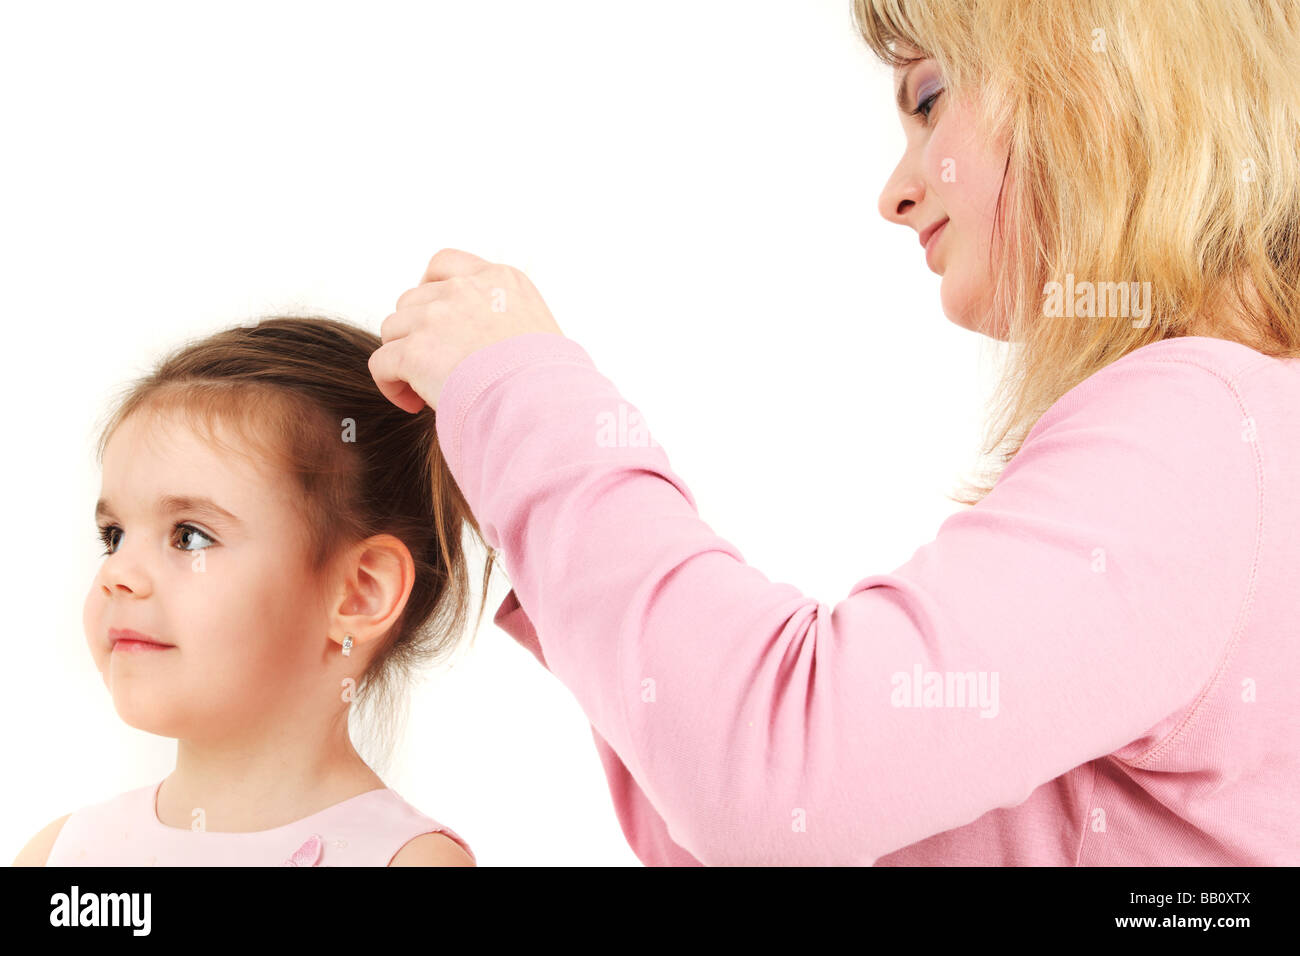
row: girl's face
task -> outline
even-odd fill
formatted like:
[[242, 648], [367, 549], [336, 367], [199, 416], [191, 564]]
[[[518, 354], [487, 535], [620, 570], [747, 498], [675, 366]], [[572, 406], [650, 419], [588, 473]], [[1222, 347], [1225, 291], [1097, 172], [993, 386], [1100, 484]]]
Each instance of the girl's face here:
[[[1007, 159], [1006, 140], [990, 143], [978, 133], [973, 104], [952, 98], [945, 90], [945, 81], [933, 59], [922, 59], [895, 70], [895, 85], [906, 141], [904, 154], [880, 195], [879, 210], [887, 220], [913, 228], [921, 240], [932, 238], [924, 253], [929, 268], [941, 276], [941, 301], [946, 316], [960, 326], [998, 338], [1006, 338], [1005, 322], [991, 318], [994, 256], [1000, 254], [992, 239], [996, 206]], [[919, 51], [902, 49], [903, 53], [920, 56]]]
[[[244, 458], [227, 457], [209, 447], [172, 415], [156, 419], [135, 414], [118, 426], [105, 450], [100, 504], [96, 518], [108, 551], [85, 599], [84, 622], [89, 648], [124, 722], [160, 736], [198, 740], [219, 730], [222, 738], [291, 727], [309, 696], [322, 706], [340, 693], [335, 681], [325, 679], [327, 647], [339, 648], [328, 637], [328, 618], [317, 585], [307, 570], [305, 533], [292, 502], [289, 482], [254, 470]], [[169, 646], [158, 650], [114, 644], [117, 629], [130, 629]]]

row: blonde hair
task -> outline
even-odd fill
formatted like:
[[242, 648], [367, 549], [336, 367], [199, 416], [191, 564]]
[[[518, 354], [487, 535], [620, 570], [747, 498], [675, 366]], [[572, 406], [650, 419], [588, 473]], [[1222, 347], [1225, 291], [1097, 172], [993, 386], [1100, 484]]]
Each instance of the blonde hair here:
[[[1008, 254], [995, 257], [991, 320], [1005, 322], [1007, 344], [983, 452], [994, 455], [994, 466], [952, 500], [974, 505], [988, 493], [1040, 415], [1079, 382], [1137, 348], [1167, 338], [1196, 334], [1232, 340], [1274, 357], [1300, 356], [1300, 82], [1300, 10], [1296, 4], [1261, 0], [1089, 0], [1026, 3], [1022, 0], [853, 0], [854, 23], [875, 55], [894, 68], [915, 59], [915, 49], [934, 59], [946, 79], [947, 94], [971, 99], [986, 135], [1006, 135], [1009, 146], [998, 219]], [[1047, 282], [1067, 282], [1067, 275], [1102, 283], [1150, 282], [1150, 313], [1140, 324], [1125, 315], [1053, 319], [1044, 314]]]

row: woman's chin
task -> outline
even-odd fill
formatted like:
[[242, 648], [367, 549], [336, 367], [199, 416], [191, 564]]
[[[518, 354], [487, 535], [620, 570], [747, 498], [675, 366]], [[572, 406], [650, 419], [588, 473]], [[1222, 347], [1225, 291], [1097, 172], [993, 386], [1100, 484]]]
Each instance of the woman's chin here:
[[[1009, 334], [1005, 317], [993, 315], [992, 311], [987, 305], [969, 296], [956, 293], [951, 285], [946, 289], [941, 285], [941, 301], [944, 314], [954, 325], [1004, 342]], [[946, 276], [944, 282], [949, 282]]]
[[972, 330], [995, 340], [1004, 342], [1008, 340], [1009, 330], [1006, 322], [998, 317], [986, 316]]

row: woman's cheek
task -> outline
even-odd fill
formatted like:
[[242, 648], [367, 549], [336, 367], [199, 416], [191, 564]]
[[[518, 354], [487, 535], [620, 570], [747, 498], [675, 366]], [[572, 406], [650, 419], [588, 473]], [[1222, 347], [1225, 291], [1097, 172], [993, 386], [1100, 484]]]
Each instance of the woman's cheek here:
[[955, 191], [963, 189], [963, 181], [968, 180], [971, 170], [965, 168], [967, 153], [965, 133], [960, 112], [949, 103], [941, 119], [936, 115], [934, 128], [926, 148], [928, 156], [926, 166], [931, 182], [940, 193], [946, 210], [948, 201], [952, 199]]
[[945, 315], [956, 324], [967, 329], [978, 330], [980, 323], [981, 302], [980, 289], [966, 265], [963, 250], [955, 240], [956, 234], [945, 237], [948, 242], [940, 293]]
[[954, 181], [956, 166], [955, 158], [947, 151], [945, 142], [942, 138], [932, 137], [924, 151], [922, 166], [927, 181], [935, 191], [940, 205], [946, 208], [947, 190]]
[[943, 312], [948, 319], [958, 325], [965, 326], [963, 298], [957, 277], [950, 267], [945, 271], [941, 279], [940, 295]]

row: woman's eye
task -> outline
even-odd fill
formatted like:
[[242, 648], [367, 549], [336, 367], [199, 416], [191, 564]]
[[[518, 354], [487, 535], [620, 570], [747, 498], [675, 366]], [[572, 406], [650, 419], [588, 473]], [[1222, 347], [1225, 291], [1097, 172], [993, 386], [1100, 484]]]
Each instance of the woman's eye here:
[[909, 113], [914, 116], [918, 115], [922, 116], [923, 123], [927, 122], [934, 107], [935, 102], [943, 90], [939, 89], [922, 99], [914, 110]]
[[[174, 533], [178, 532], [182, 536], [187, 534], [191, 535], [190, 542], [194, 541], [192, 536], [196, 535], [207, 543], [195, 548], [183, 546], [179, 549], [184, 551], [199, 550], [215, 544], [215, 540], [199, 529], [191, 525], [182, 523], [175, 526]], [[105, 547], [104, 556], [112, 554], [116, 550], [114, 546], [122, 529], [115, 525], [108, 525], [99, 528], [98, 538]]]

